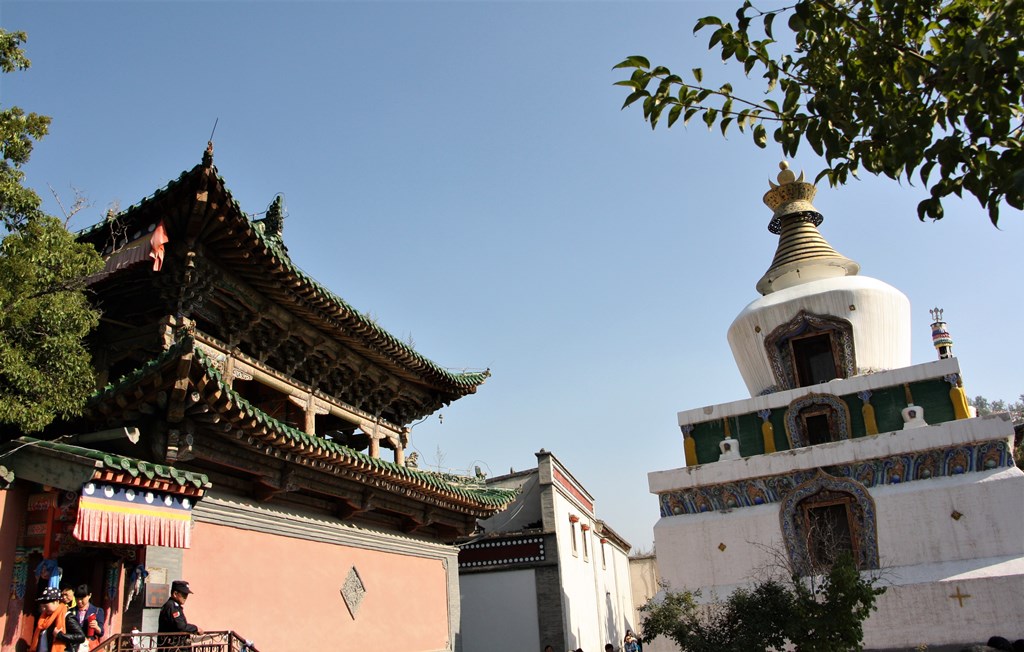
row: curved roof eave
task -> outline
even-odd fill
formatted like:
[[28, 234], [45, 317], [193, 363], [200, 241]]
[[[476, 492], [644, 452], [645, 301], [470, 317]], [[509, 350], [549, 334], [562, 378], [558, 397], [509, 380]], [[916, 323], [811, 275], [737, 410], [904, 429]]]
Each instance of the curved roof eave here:
[[[246, 215], [211, 162], [209, 166], [202, 164], [180, 174], [176, 179], [112, 217], [79, 231], [77, 237], [97, 243], [97, 238], [111, 222], [117, 219], [128, 220], [144, 212], [156, 202], [164, 200], [174, 193], [187, 191], [191, 183], [197, 188], [205, 186], [209, 205], [211, 192], [221, 196], [217, 206], [229, 207], [224, 220], [231, 219], [241, 232], [238, 236], [246, 238], [236, 243], [238, 249], [255, 253], [267, 267], [281, 271], [288, 286], [292, 288], [291, 296], [300, 295], [316, 307], [325, 309], [333, 317], [357, 334], [362, 345], [374, 353], [376, 357], [421, 378], [429, 385], [446, 389], [460, 395], [472, 394], [490, 375], [490, 369], [479, 372], [454, 372], [437, 364], [397, 338], [304, 272], [291, 260], [281, 243], [275, 242], [276, 238], [263, 234]], [[338, 330], [337, 325], [321, 318], [319, 330]], [[339, 341], [347, 341], [340, 334]]]

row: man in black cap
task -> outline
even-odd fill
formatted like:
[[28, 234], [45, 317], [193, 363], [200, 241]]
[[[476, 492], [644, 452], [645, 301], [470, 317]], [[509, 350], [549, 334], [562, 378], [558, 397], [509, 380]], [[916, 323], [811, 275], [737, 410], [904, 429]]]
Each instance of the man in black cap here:
[[169, 652], [182, 652], [191, 648], [190, 635], [203, 633], [198, 627], [188, 623], [184, 613], [183, 606], [192, 591], [187, 581], [178, 580], [171, 583], [171, 596], [161, 609], [159, 616], [158, 633], [175, 633], [175, 635], [162, 636], [158, 637], [158, 647]]

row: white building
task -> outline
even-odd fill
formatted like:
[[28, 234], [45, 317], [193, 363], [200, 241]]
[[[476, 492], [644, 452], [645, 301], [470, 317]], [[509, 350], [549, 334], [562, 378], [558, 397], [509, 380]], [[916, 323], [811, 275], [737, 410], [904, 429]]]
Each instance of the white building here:
[[554, 455], [541, 449], [536, 468], [486, 480], [489, 488], [518, 488], [520, 497], [504, 511], [480, 523], [481, 534], [461, 546], [459, 559], [462, 649], [495, 652], [529, 652], [550, 645], [558, 652], [578, 648], [600, 652], [609, 641], [619, 647], [627, 629], [635, 629], [628, 556], [630, 545], [596, 516], [593, 496], [582, 486]]
[[703, 595], [724, 596], [778, 560], [780, 550], [789, 566], [805, 574], [840, 548], [851, 551], [863, 571], [877, 570], [888, 588], [864, 627], [867, 648], [888, 649], [975, 643], [999, 634], [1012, 640], [1024, 634], [1018, 621], [1024, 610], [1024, 474], [1013, 465], [1013, 426], [1001, 417], [970, 418], [958, 364], [940, 310], [933, 311], [933, 338], [940, 360], [910, 366], [910, 305], [905, 295], [883, 282], [857, 275], [860, 267], [834, 250], [816, 229], [823, 219], [811, 202], [817, 189], [785, 168], [764, 199], [774, 213], [768, 230], [780, 236], [772, 266], [756, 286], [762, 296], [746, 307], [729, 328], [730, 346], [752, 398], [680, 412], [686, 467], [649, 474], [650, 491], [659, 496], [662, 517], [654, 529], [660, 571], [673, 588], [701, 589]]

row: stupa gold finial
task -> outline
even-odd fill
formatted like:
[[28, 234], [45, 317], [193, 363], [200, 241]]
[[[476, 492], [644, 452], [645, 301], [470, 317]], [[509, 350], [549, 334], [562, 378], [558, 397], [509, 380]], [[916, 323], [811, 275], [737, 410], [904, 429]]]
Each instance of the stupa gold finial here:
[[760, 293], [767, 294], [778, 289], [817, 278], [836, 275], [855, 275], [859, 270], [858, 264], [835, 251], [816, 229], [824, 219], [812, 203], [817, 191], [816, 185], [806, 181], [804, 173], [795, 174], [786, 160], [779, 163], [778, 185], [769, 179], [770, 190], [764, 195], [763, 202], [774, 212], [768, 227], [769, 231], [780, 236], [779, 244], [772, 265], [756, 286]]
[[811, 202], [817, 193], [816, 185], [805, 181], [804, 173], [800, 172], [799, 179], [791, 169], [787, 161], [782, 161], [779, 165], [778, 184], [769, 181], [770, 189], [764, 196], [763, 200], [766, 205], [773, 210], [773, 217], [768, 229], [773, 233], [778, 234], [782, 218], [788, 215], [800, 214], [813, 218], [816, 227], [823, 219]]

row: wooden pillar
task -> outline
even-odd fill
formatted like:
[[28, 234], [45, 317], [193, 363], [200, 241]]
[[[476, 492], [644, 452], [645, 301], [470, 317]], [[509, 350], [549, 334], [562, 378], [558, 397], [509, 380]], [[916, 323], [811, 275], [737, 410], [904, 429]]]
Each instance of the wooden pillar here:
[[315, 436], [316, 434], [315, 418], [316, 414], [314, 398], [311, 392], [306, 395], [306, 404], [304, 409], [305, 423], [304, 431], [307, 434]]

